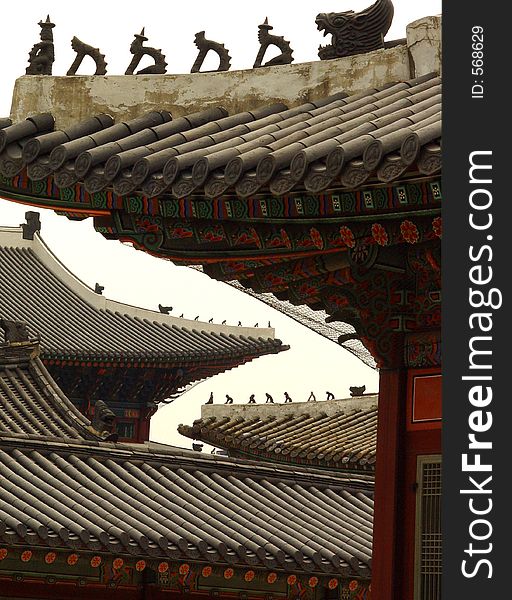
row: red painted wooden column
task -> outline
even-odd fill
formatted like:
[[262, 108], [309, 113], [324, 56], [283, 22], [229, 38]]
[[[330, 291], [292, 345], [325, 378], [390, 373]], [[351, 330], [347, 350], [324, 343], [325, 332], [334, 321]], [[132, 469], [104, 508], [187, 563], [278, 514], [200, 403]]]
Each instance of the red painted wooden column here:
[[399, 550], [400, 535], [401, 501], [400, 491], [403, 480], [403, 437], [407, 387], [406, 368], [382, 370], [380, 371], [377, 437], [376, 472], [374, 507], [374, 520], [372, 574], [372, 598], [379, 600], [407, 600], [400, 597], [401, 584], [399, 558], [401, 554]]

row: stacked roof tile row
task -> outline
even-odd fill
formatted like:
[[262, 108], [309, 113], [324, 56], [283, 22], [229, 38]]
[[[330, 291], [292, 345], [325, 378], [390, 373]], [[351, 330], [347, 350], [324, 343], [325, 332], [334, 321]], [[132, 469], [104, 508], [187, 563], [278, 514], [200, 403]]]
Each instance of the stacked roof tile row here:
[[255, 566], [292, 571], [368, 575], [371, 563], [373, 501], [372, 496], [372, 477], [362, 474], [343, 475], [312, 470], [300, 472], [293, 468], [209, 455], [157, 444], [117, 444], [101, 442], [87, 430], [89, 424], [51, 380], [37, 357], [38, 345], [31, 343], [0, 345], [0, 542], [66, 549], [128, 553], [134, 555]]
[[183, 435], [227, 450], [232, 454], [264, 457], [282, 462], [304, 462], [330, 468], [374, 469], [376, 454], [377, 417], [376, 397], [366, 397], [360, 408], [343, 409], [343, 401], [338, 401], [339, 407], [332, 413], [308, 411], [305, 403], [281, 406], [278, 414], [268, 416], [260, 414], [261, 407], [247, 406], [245, 415], [221, 416], [204, 416], [194, 422], [192, 426], [180, 425], [179, 432]]
[[365, 480], [345, 480], [332, 474], [299, 473], [285, 467], [278, 469], [264, 464], [210, 456], [173, 448], [153, 449], [149, 446], [65, 444], [52, 443], [51, 447], [34, 441], [20, 445], [4, 439], [0, 444], [0, 496], [2, 501], [0, 539], [8, 543], [99, 551], [126, 552], [135, 555], [265, 567], [290, 571], [368, 575], [371, 563], [373, 501], [371, 490]]
[[80, 282], [60, 264], [36, 234], [34, 240], [23, 240], [21, 229], [4, 229], [0, 230], [0, 317], [28, 323], [30, 332], [40, 336], [44, 358], [75, 358], [101, 360], [144, 360], [174, 364], [205, 364], [215, 361], [240, 364], [264, 354], [280, 352], [289, 348], [271, 336], [273, 330], [219, 326], [181, 319], [107, 300]]
[[90, 421], [82, 415], [56, 385], [39, 358], [37, 345], [28, 343], [11, 348], [0, 345], [0, 436], [24, 437], [29, 438], [36, 436], [58, 437], [76, 440], [97, 438], [89, 429]]
[[58, 187], [68, 187], [80, 181], [90, 193], [111, 187], [118, 196], [139, 190], [150, 198], [166, 193], [181, 198], [196, 193], [213, 199], [224, 193], [235, 193], [240, 197], [247, 197], [267, 188], [278, 196], [296, 188], [318, 192], [333, 185], [350, 188], [358, 186], [371, 177], [386, 182], [393, 180], [410, 168], [426, 175], [440, 171], [441, 101], [441, 78], [433, 74], [348, 96], [342, 93], [289, 109], [281, 103], [229, 116], [224, 108], [218, 107], [172, 120], [167, 111], [154, 111], [131, 121], [115, 124], [109, 115], [96, 115], [64, 131], [54, 131], [53, 117], [48, 114], [39, 114], [17, 124], [0, 123], [0, 171], [9, 178], [27, 168], [29, 178], [40, 181], [52, 175]]

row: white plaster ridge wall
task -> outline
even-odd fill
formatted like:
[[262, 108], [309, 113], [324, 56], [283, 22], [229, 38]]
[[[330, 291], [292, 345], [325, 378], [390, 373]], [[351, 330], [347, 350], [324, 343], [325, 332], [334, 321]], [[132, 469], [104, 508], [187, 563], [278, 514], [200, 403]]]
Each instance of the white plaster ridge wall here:
[[407, 43], [412, 63], [411, 68], [417, 77], [436, 71], [435, 72], [441, 73], [442, 65], [442, 48], [441, 37], [442, 33], [441, 22], [441, 16], [429, 16], [410, 23], [407, 27], [406, 33], [407, 37]]
[[215, 417], [218, 419], [226, 417], [234, 418], [239, 417], [246, 419], [258, 417], [262, 419], [274, 416], [280, 418], [287, 414], [299, 415], [306, 413], [313, 415], [324, 413], [330, 416], [340, 412], [349, 412], [353, 410], [367, 410], [378, 405], [378, 394], [369, 394], [363, 396], [325, 401], [307, 402], [295, 402], [284, 404], [281, 398], [274, 397], [274, 404], [269, 403], [251, 404], [204, 404], [201, 408], [201, 418]]
[[167, 109], [176, 117], [215, 106], [223, 106], [232, 114], [279, 102], [291, 107], [341, 91], [352, 94], [374, 87], [380, 87], [392, 82], [401, 81], [441, 70], [441, 16], [428, 16], [407, 25], [407, 43], [359, 55], [330, 60], [225, 72], [167, 75], [57, 76], [22, 76], [15, 83], [11, 111], [12, 122], [18, 122], [36, 113], [50, 112], [55, 116], [57, 128], [63, 128], [96, 114], [109, 113], [119, 121], [131, 119], [151, 110]]
[[147, 111], [159, 109], [169, 110], [174, 117], [216, 106], [223, 106], [232, 114], [279, 102], [291, 107], [342, 91], [352, 94], [393, 81], [405, 80], [411, 77], [407, 47], [402, 45], [351, 57], [329, 60], [235, 71], [171, 75], [97, 76], [71, 76], [67, 77], [23, 76], [16, 80], [10, 116], [15, 123], [39, 112], [51, 112], [56, 119], [56, 127], [63, 128], [96, 114], [107, 113], [115, 116], [117, 121], [134, 118]]

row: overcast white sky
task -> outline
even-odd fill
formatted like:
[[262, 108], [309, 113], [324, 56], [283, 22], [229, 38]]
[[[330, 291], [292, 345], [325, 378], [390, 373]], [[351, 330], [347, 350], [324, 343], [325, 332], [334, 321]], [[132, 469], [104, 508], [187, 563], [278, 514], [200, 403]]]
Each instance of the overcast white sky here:
[[[200, 408], [213, 390], [216, 402], [222, 402], [227, 392], [238, 402], [246, 402], [252, 392], [261, 403], [267, 391], [281, 402], [285, 390], [297, 401], [305, 401], [312, 389], [320, 401], [328, 389], [339, 398], [349, 396], [349, 386], [365, 384], [370, 393], [378, 390], [378, 375], [348, 352], [253, 299], [199, 273], [150, 256], [113, 241], [108, 241], [94, 231], [91, 220], [72, 222], [47, 210], [41, 210], [42, 237], [60, 260], [90, 287], [98, 282], [105, 287], [106, 297], [155, 310], [159, 303], [174, 306], [173, 314], [219, 322], [225, 319], [235, 326], [240, 319], [244, 325], [265, 324], [270, 320], [277, 336], [293, 348], [279, 355], [264, 357], [202, 383], [168, 406], [161, 408], [152, 420], [151, 440], [191, 447], [191, 441], [175, 432], [178, 423], [190, 423], [200, 416]], [[85, 42], [101, 49], [108, 63], [107, 74], [123, 74], [131, 59], [129, 47], [135, 33], [145, 26], [149, 45], [163, 49], [170, 73], [188, 73], [197, 55], [193, 34], [204, 29], [207, 37], [223, 43], [230, 50], [232, 70], [251, 68], [258, 50], [257, 27], [267, 16], [275, 34], [284, 36], [292, 44], [295, 62], [316, 61], [319, 44], [329, 43], [316, 28], [315, 17], [319, 12], [360, 10], [371, 4], [371, 0], [259, 0], [255, 2], [231, 0], [179, 2], [158, 0], [113, 2], [91, 0], [82, 3], [58, 0], [10, 2], [0, 42], [0, 117], [9, 115], [14, 79], [24, 74], [29, 50], [39, 39], [39, 21], [49, 13], [54, 24], [55, 59], [53, 75], [64, 75], [75, 57], [69, 41], [75, 35]], [[386, 39], [405, 38], [405, 25], [423, 16], [441, 13], [441, 0], [395, 0], [395, 19]], [[0, 225], [19, 225], [30, 208], [0, 199]], [[91, 73], [91, 64], [84, 62], [79, 73]]]

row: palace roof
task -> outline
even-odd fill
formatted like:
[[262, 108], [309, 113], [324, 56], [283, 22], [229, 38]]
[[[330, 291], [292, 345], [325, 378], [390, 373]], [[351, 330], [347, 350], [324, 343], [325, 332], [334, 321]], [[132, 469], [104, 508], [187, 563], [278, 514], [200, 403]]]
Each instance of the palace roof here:
[[373, 469], [375, 464], [377, 424], [377, 395], [366, 395], [361, 397], [341, 400], [279, 404], [223, 405], [203, 405], [201, 418], [195, 421], [192, 426], [180, 425], [179, 432], [183, 435], [228, 450], [232, 456], [257, 457], [280, 462], [308, 464], [335, 469]]
[[37, 356], [38, 344], [18, 342], [0, 347], [0, 542], [39, 548], [117, 553], [136, 557], [199, 561], [203, 563], [270, 568], [288, 572], [369, 576], [371, 563], [373, 499], [373, 477], [362, 473], [348, 474], [291, 467], [205, 454], [149, 442], [138, 444], [105, 442], [90, 432], [90, 423], [81, 416], [48, 375]]
[[393, 181], [414, 164], [419, 174], [432, 174], [440, 169], [441, 103], [441, 79], [435, 73], [406, 81], [393, 83], [349, 96], [340, 93], [292, 108], [279, 103], [228, 116], [224, 108], [216, 107], [175, 119], [165, 110], [150, 112], [130, 121], [116, 123], [107, 115], [96, 115], [65, 130], [55, 130], [52, 114], [43, 113], [0, 129], [0, 173], [10, 179], [26, 169], [30, 181], [43, 181], [52, 176], [58, 188], [68, 188], [79, 182], [90, 195], [110, 187], [116, 195], [124, 196], [139, 190], [150, 199], [165, 193], [178, 199], [197, 193], [212, 199], [226, 193], [234, 193], [243, 199], [265, 190], [279, 196], [295, 188], [318, 193], [339, 180], [344, 187], [354, 187], [371, 178], [383, 182]]
[[108, 239], [116, 239], [178, 264], [201, 266], [206, 274], [220, 281], [236, 281], [256, 294], [273, 294], [286, 313], [286, 304], [308, 307], [309, 314], [297, 319], [307, 324], [311, 312], [354, 328], [338, 335], [340, 345], [349, 342], [359, 356], [371, 353], [380, 368], [402, 360], [399, 337], [440, 328], [441, 161], [441, 77], [434, 72], [407, 79], [391, 83], [385, 78], [371, 88], [348, 95], [341, 92], [318, 99], [318, 89], [310, 102], [289, 108], [281, 103], [260, 102], [259, 106], [229, 115], [222, 107], [203, 101], [204, 110], [172, 119], [169, 113], [158, 109], [119, 124], [101, 114], [57, 132], [51, 114], [40, 113], [0, 130], [0, 189], [5, 198], [47, 206], [71, 218], [93, 217], [96, 230]]
[[361, 477], [346, 477], [333, 473], [305, 471], [250, 461], [244, 461], [151, 444], [138, 445], [99, 443], [94, 445], [57, 439], [50, 444], [33, 440], [24, 443], [3, 437], [0, 441], [0, 497], [2, 501], [0, 539], [7, 543], [95, 551], [126, 553], [138, 556], [183, 559], [295, 571], [368, 575], [371, 563], [373, 502], [371, 482]]
[[274, 338], [273, 329], [224, 326], [182, 319], [109, 300], [89, 288], [68, 271], [55, 257], [37, 234], [31, 239], [23, 239], [22, 228], [0, 228], [0, 317], [27, 322], [32, 336], [40, 335], [43, 359], [76, 359], [100, 361], [143, 362], [165, 366], [194, 365], [215, 365], [218, 372], [265, 354], [276, 353], [287, 349], [280, 340]]
[[39, 345], [31, 342], [23, 342], [11, 345], [0, 345], [0, 436], [4, 438], [19, 438], [28, 439], [44, 437], [57, 437], [71, 440], [100, 439], [90, 428], [91, 423], [72, 403], [63, 393], [51, 377], [39, 357]]

